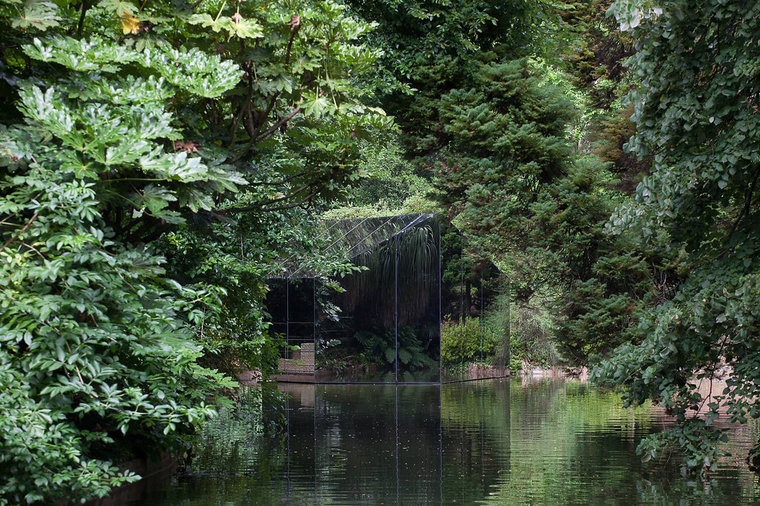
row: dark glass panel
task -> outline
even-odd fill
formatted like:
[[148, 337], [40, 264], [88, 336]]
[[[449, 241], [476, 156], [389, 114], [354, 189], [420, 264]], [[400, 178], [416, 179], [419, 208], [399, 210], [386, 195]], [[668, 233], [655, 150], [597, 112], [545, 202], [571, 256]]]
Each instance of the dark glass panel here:
[[296, 382], [313, 382], [315, 373], [315, 331], [314, 320], [315, 316], [314, 307], [314, 279], [289, 279], [288, 284], [288, 322], [287, 345], [287, 360], [283, 363], [286, 380]]
[[433, 219], [416, 222], [396, 238], [397, 249], [398, 283], [396, 291], [398, 316], [397, 329], [397, 362], [399, 382], [438, 382], [440, 378], [439, 360], [440, 356], [439, 275], [439, 237], [437, 224]]

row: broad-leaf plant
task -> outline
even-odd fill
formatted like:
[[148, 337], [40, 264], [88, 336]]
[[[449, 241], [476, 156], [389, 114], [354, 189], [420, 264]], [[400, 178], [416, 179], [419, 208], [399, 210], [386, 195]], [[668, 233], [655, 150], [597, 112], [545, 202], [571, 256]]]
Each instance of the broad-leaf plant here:
[[[315, 246], [319, 241], [294, 226], [309, 220], [308, 206], [356, 178], [356, 144], [365, 132], [390, 125], [382, 111], [362, 106], [361, 75], [378, 56], [354, 41], [372, 27], [347, 16], [343, 7], [333, 1], [285, 0], [270, 3], [208, 0], [172, 2], [0, 0], [0, 503], [79, 501], [106, 494], [113, 487], [138, 476], [118, 469], [117, 462], [176, 447], [178, 437], [214, 414], [215, 394], [235, 383], [208, 365], [210, 356], [240, 350], [238, 366], [264, 366], [262, 355], [271, 356], [263, 322], [266, 264], [294, 247]], [[325, 271], [347, 269], [341, 258], [316, 255]]]

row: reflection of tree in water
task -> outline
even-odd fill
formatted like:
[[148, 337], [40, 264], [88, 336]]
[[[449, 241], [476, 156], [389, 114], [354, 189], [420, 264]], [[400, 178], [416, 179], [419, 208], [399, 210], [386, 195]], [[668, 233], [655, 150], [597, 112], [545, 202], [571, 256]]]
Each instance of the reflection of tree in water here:
[[752, 489], [745, 472], [734, 466], [715, 483], [691, 482], [682, 478], [674, 461], [652, 466], [643, 464], [634, 449], [645, 434], [661, 429], [666, 420], [659, 409], [648, 406], [631, 409], [622, 408], [619, 395], [613, 392], [602, 392], [585, 383], [570, 381], [543, 380], [522, 385], [514, 381], [511, 390], [511, 410], [510, 451], [512, 463], [509, 473], [500, 476], [497, 491], [488, 498], [497, 503], [507, 500], [511, 503], [551, 503], [559, 501], [582, 504], [635, 502], [652, 503], [668, 503], [685, 501], [734, 502], [743, 489], [745, 494]]
[[159, 494], [153, 491], [139, 503], [147, 505], [172, 505], [194, 497], [192, 504], [199, 506], [215, 504], [270, 504], [278, 502], [278, 498], [286, 495], [285, 485], [279, 480], [284, 463], [282, 455], [287, 443], [287, 434], [282, 430], [286, 422], [284, 397], [271, 388], [245, 387], [239, 391], [234, 403], [221, 408], [217, 417], [210, 420], [202, 429], [198, 437], [191, 440], [192, 444], [185, 467], [176, 479], [177, 485]]
[[488, 491], [497, 484], [499, 477], [510, 469], [510, 382], [502, 380], [449, 384], [441, 387], [441, 408], [444, 475], [444, 497], [447, 502], [454, 500], [468, 504], [481, 500], [488, 495]]
[[[287, 386], [293, 397], [283, 406], [275, 406], [273, 419], [264, 415], [268, 411], [255, 393], [244, 394], [235, 409], [224, 410], [219, 419], [205, 429], [189, 474], [178, 478], [178, 484], [150, 504], [175, 504], [192, 497], [193, 504], [326, 503], [359, 504], [395, 503], [408, 504], [472, 503], [489, 500], [498, 504], [693, 503], [745, 503], [759, 499], [754, 476], [736, 462], [729, 462], [706, 482], [684, 480], [674, 464], [644, 467], [633, 450], [641, 437], [666, 422], [658, 409], [622, 410], [617, 393], [601, 392], [577, 381], [540, 381], [523, 384], [515, 379], [441, 385], [371, 385]], [[730, 444], [747, 447], [753, 443], [757, 428], [745, 427]], [[267, 419], [286, 426], [272, 436], [267, 427]]]
[[[440, 503], [439, 479], [440, 415], [438, 399], [439, 387], [426, 385], [408, 386], [378, 385], [369, 387], [365, 386], [348, 385], [341, 386], [317, 387], [316, 425], [318, 434], [317, 471], [328, 497], [339, 497], [351, 504], [374, 502], [395, 502], [398, 493], [401, 503], [418, 503], [407, 495], [425, 491], [431, 505]], [[321, 439], [330, 434], [330, 441]]]

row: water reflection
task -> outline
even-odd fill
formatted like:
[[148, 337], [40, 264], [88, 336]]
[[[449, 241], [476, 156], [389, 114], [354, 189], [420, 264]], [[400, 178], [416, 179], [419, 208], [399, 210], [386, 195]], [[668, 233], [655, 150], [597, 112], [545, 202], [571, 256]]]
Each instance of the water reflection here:
[[[743, 457], [757, 435], [753, 426], [734, 429], [729, 446], [739, 457], [724, 461], [707, 483], [682, 479], [673, 463], [643, 467], [634, 450], [641, 437], [667, 423], [661, 412], [653, 408], [621, 409], [618, 395], [596, 391], [577, 381], [550, 381], [493, 380], [447, 385], [280, 385], [289, 396], [283, 408], [266, 417], [259, 391], [251, 391], [237, 410], [229, 410], [205, 432], [196, 457], [186, 473], [175, 478], [162, 493], [141, 500], [138, 504], [468, 504], [487, 501], [502, 504], [622, 504], [637, 503], [662, 504], [698, 502], [736, 504], [760, 503], [756, 477], [747, 470]], [[278, 424], [285, 424], [285, 432], [271, 430]]]

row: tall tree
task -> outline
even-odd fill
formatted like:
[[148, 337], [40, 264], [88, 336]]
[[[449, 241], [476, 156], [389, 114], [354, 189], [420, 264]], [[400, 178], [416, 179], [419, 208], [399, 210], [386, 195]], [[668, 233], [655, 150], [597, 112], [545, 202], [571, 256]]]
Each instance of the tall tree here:
[[[113, 486], [136, 477], [120, 472], [114, 463], [142, 450], [176, 449], [177, 437], [215, 412], [207, 403], [220, 389], [234, 385], [221, 374], [200, 364], [203, 355], [226, 346], [243, 350], [242, 359], [251, 359], [262, 345], [264, 264], [294, 238], [308, 243], [314, 238], [294, 230], [294, 221], [306, 219], [300, 208], [355, 177], [356, 144], [363, 131], [388, 124], [381, 112], [362, 106], [356, 80], [377, 55], [353, 41], [371, 27], [346, 15], [345, 8], [333, 2], [301, 0], [270, 3], [211, 1], [183, 5], [160, 1], [136, 5], [128, 1], [26, 2], [0, 1], [0, 360], [0, 502], [80, 500], [103, 495]], [[323, 258], [328, 267], [343, 268], [339, 258]]]
[[545, 2], [499, 1], [490, 0], [441, 2], [420, 0], [375, 0], [349, 2], [353, 9], [363, 18], [379, 24], [368, 42], [383, 51], [378, 79], [383, 86], [378, 91], [378, 100], [389, 113], [394, 115], [404, 132], [407, 150], [414, 156], [433, 155], [446, 141], [447, 137], [440, 126], [438, 102], [444, 94], [470, 81], [479, 64], [486, 60], [520, 57], [530, 53], [536, 42], [534, 35], [542, 29], [549, 29], [545, 19], [551, 10]]
[[[712, 426], [720, 411], [726, 409], [731, 421], [743, 422], [760, 417], [760, 409], [756, 402], [760, 380], [760, 250], [757, 245], [760, 234], [760, 147], [758, 106], [760, 85], [760, 24], [760, 4], [729, 0], [667, 1], [618, 0], [611, 9], [623, 29], [631, 30], [637, 49], [629, 65], [642, 84], [633, 96], [638, 131], [630, 145], [639, 156], [654, 155], [654, 173], [638, 186], [634, 201], [618, 210], [612, 221], [613, 231], [631, 233], [642, 246], [657, 251], [682, 251], [681, 269], [687, 274], [673, 297], [647, 313], [640, 321], [640, 344], [623, 346], [593, 373], [601, 383], [625, 385], [627, 404], [639, 404], [649, 399], [663, 404], [675, 417], [678, 425], [643, 442], [639, 449], [650, 458], [669, 444], [681, 446], [688, 456], [686, 463], [691, 468], [716, 467], [721, 430]], [[716, 378], [721, 369], [727, 372], [726, 388], [707, 396], [699, 386]]]
[[[595, 2], [571, 2], [455, 2], [379, 1], [355, 3], [355, 8], [365, 16], [381, 23], [371, 42], [387, 50], [384, 67], [397, 86], [377, 95], [385, 109], [395, 115], [403, 132], [408, 155], [436, 186], [439, 203], [462, 231], [509, 270], [516, 296], [525, 304], [537, 290], [551, 289], [559, 331], [556, 336], [569, 362], [586, 362], [591, 354], [605, 352], [630, 338], [629, 328], [640, 305], [636, 299], [646, 296], [651, 287], [644, 255], [624, 250], [627, 245], [605, 234], [604, 227], [616, 197], [610, 167], [588, 156], [580, 160], [574, 150], [578, 140], [571, 137], [571, 127], [579, 116], [576, 103], [572, 100], [567, 76], [541, 58], [565, 39], [592, 45], [585, 38], [567, 35], [557, 9], [564, 4], [565, 25], [572, 22], [572, 16], [595, 24], [601, 7]], [[603, 75], [619, 77], [618, 61], [600, 49], [600, 58], [605, 64]]]

